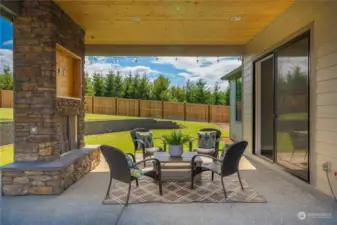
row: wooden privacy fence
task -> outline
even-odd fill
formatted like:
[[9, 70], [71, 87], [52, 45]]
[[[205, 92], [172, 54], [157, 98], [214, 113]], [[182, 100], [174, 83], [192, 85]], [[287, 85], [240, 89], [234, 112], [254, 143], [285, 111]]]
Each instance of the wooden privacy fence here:
[[[162, 118], [167, 119], [198, 121], [209, 122], [229, 122], [229, 106], [198, 104], [176, 102], [156, 101], [132, 99], [126, 99], [110, 97], [101, 97], [85, 96], [85, 112], [99, 114], [118, 115], [140, 117]], [[13, 108], [13, 91], [7, 90], [0, 90], [0, 108]]]
[[85, 109], [87, 113], [103, 114], [118, 115], [140, 117], [160, 118], [192, 121], [213, 122], [229, 122], [229, 106], [197, 104], [174, 102], [156, 101], [133, 99], [127, 99], [108, 97], [98, 97], [86, 96], [85, 101]]
[[0, 90], [0, 108], [12, 108], [13, 106], [13, 91], [9, 90]]

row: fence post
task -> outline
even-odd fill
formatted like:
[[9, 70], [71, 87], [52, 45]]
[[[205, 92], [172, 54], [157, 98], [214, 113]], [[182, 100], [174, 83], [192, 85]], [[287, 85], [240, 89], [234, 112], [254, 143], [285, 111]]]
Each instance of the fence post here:
[[2, 108], [2, 90], [0, 90], [0, 108]]
[[95, 104], [94, 98], [96, 97], [94, 96], [92, 96], [92, 114], [94, 114], [95, 108], [94, 104]]
[[211, 107], [212, 106], [208, 105], [208, 123], [212, 122], [211, 121]]
[[116, 96], [115, 101], [115, 115], [118, 115], [118, 99]]
[[141, 101], [139, 98], [138, 103], [138, 117], [142, 116], [141, 115]]
[[164, 101], [162, 101], [162, 105], [161, 109], [162, 113], [162, 120], [164, 117]]
[[186, 103], [184, 103], [184, 121], [186, 121]]

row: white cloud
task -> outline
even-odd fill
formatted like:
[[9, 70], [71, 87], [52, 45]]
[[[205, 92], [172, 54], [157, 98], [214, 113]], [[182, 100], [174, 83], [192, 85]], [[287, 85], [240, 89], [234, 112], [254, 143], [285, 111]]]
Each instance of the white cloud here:
[[9, 40], [4, 42], [1, 44], [4, 46], [13, 45], [13, 40]]
[[86, 57], [85, 60], [85, 70], [90, 76], [94, 73], [101, 73], [104, 75], [108, 73], [110, 71], [114, 71], [116, 74], [117, 70], [122, 76], [126, 76], [130, 73], [133, 75], [137, 74], [141, 75], [145, 74], [150, 75], [159, 75], [161, 71], [157, 71], [150, 68], [150, 67], [138, 65], [136, 66], [128, 66], [124, 67], [117, 63], [110, 63], [106, 61], [106, 57], [95, 57], [95, 63], [92, 63], [88, 57]]
[[[202, 77], [209, 88], [213, 88], [214, 82], [219, 82], [221, 89], [225, 89], [228, 85], [228, 83], [220, 80], [222, 76], [239, 66], [242, 63], [236, 59], [224, 57], [219, 58], [213, 57], [202, 57], [197, 59], [196, 57], [159, 57], [157, 60], [150, 62], [156, 64], [165, 64], [172, 65], [176, 69], [182, 70], [187, 72], [181, 72], [177, 74], [173, 74], [163, 73], [148, 66], [137, 65], [133, 66], [122, 66], [118, 63], [110, 63], [107, 57], [97, 57], [91, 62], [88, 56], [85, 59], [85, 70], [90, 76], [94, 73], [101, 73], [104, 75], [110, 71], [119, 72], [121, 75], [126, 76], [131, 72], [132, 76], [137, 73], [141, 75], [146, 73], [149, 77], [152, 80], [160, 74], [163, 74], [172, 81], [178, 78], [180, 81], [182, 76], [185, 81], [189, 80], [195, 82]], [[177, 82], [172, 82], [173, 84], [177, 84]]]
[[9, 66], [12, 72], [13, 70], [13, 51], [8, 49], [0, 49], [0, 72], [2, 72], [5, 68]]
[[187, 71], [188, 72], [182, 73], [177, 74], [184, 77], [189, 80], [194, 81], [200, 78], [204, 79], [208, 85], [213, 85], [216, 81], [220, 81], [220, 78], [237, 67], [241, 65], [240, 61], [234, 58], [222, 57], [218, 59], [215, 57], [203, 57], [199, 58], [193, 57], [178, 57], [176, 60], [176, 57], [159, 57], [158, 60], [151, 62], [158, 64], [171, 64], [174, 68]]

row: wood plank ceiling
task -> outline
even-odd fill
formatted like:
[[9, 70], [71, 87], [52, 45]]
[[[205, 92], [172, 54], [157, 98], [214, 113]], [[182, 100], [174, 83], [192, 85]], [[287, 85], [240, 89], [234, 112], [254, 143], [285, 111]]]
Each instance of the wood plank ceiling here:
[[[171, 45], [175, 44], [188, 45], [238, 45], [247, 43], [250, 39], [264, 28], [294, 2], [294, 0], [54, 0], [62, 9], [86, 31], [86, 35], [85, 40], [86, 44], [108, 44], [141, 45]], [[241, 21], [232, 21], [232, 17], [240, 17]]]

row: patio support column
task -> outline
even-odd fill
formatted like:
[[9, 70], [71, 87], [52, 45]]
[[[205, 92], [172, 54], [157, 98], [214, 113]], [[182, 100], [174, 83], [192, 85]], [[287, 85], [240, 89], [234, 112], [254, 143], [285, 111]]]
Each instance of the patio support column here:
[[[84, 61], [84, 31], [66, 14], [51, 0], [37, 1], [39, 0], [23, 0], [21, 13], [14, 19], [14, 114], [15, 134], [14, 157], [16, 162], [50, 161], [59, 158], [60, 154], [60, 126], [58, 114], [58, 108], [61, 104], [65, 104], [67, 108], [78, 107], [72, 111], [78, 112], [78, 133], [79, 147], [84, 146], [84, 85], [81, 83], [82, 95], [80, 100], [74, 103], [70, 100], [63, 100], [60, 102], [56, 96], [56, 44], [60, 45], [82, 58], [82, 72]], [[82, 82], [84, 79], [84, 73], [82, 73]]]

